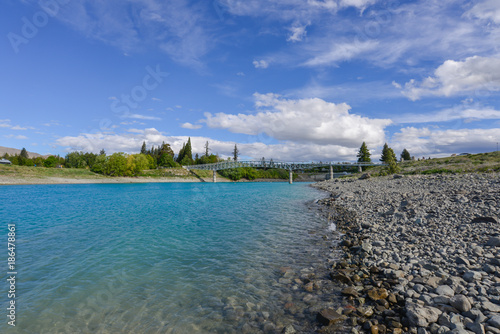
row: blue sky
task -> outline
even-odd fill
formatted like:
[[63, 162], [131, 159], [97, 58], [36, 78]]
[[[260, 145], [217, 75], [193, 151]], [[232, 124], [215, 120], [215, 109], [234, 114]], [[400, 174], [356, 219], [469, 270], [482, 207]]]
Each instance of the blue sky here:
[[376, 159], [385, 141], [399, 154], [404, 147], [417, 157], [494, 151], [500, 138], [500, 2], [493, 0], [464, 1], [454, 0], [387, 1], [383, 0], [218, 0], [197, 1], [121, 0], [98, 1], [76, 0], [5, 0], [0, 5], [0, 72], [0, 146], [26, 148], [30, 151], [63, 155], [75, 150], [137, 153], [145, 140], [149, 146], [169, 142], [177, 152], [189, 136], [192, 140], [194, 153], [202, 153], [207, 140], [211, 151], [225, 157], [230, 155], [236, 143], [243, 158], [268, 158], [302, 161], [316, 160], [333, 161], [353, 160], [362, 142], [366, 141]]

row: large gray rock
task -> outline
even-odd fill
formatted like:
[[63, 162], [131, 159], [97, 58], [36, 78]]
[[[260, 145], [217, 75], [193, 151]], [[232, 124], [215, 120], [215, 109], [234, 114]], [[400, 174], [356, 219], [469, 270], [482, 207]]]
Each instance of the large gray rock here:
[[482, 278], [482, 277], [481, 273], [474, 271], [469, 271], [463, 275], [463, 279], [468, 282], [480, 281]]
[[498, 329], [500, 329], [500, 315], [494, 315], [489, 321], [488, 319], [488, 324]]
[[483, 324], [478, 323], [474, 322], [472, 323], [467, 323], [466, 326], [467, 329], [475, 333], [476, 334], [485, 334], [485, 330]]
[[429, 326], [429, 324], [437, 322], [439, 317], [443, 313], [438, 309], [433, 307], [427, 306], [422, 306], [412, 303], [408, 303], [406, 306], [406, 315], [408, 319], [411, 326], [416, 327], [425, 327]]
[[446, 285], [441, 285], [437, 287], [435, 291], [436, 293], [437, 294], [441, 296], [453, 297], [455, 293], [453, 289], [450, 286]]
[[467, 297], [463, 295], [456, 295], [450, 299], [450, 305], [457, 309], [458, 311], [462, 312], [466, 312], [470, 310], [471, 310], [472, 306]]
[[500, 247], [500, 238], [498, 237], [491, 237], [487, 242], [486, 244], [487, 246]]
[[486, 310], [497, 313], [500, 312], [500, 306], [496, 304], [494, 304], [488, 301], [489, 302], [482, 302], [482, 307]]

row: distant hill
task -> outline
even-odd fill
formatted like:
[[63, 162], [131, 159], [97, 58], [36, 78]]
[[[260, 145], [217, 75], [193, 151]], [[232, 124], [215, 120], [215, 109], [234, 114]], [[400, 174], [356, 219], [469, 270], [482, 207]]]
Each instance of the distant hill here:
[[[19, 155], [21, 151], [21, 149], [10, 148], [6, 147], [0, 146], [0, 157], [7, 153], [10, 155]], [[45, 158], [51, 155], [43, 155], [36, 153], [27, 151], [30, 158], [37, 157], [41, 157]]]

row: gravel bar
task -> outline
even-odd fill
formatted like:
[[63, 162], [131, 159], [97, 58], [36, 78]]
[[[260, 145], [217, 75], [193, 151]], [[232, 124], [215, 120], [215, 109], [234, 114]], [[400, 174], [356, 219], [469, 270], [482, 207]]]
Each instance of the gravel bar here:
[[339, 324], [346, 326], [351, 333], [477, 333], [500, 334], [500, 173], [486, 173], [482, 174], [392, 176], [373, 178], [365, 175], [359, 179], [336, 179], [318, 183], [313, 186], [331, 192], [331, 197], [319, 201], [342, 235], [340, 245], [344, 252], [340, 260], [330, 263], [330, 277], [340, 285], [343, 297], [341, 307], [324, 309], [318, 312], [317, 321], [324, 326], [318, 331], [325, 333], [338, 331]]

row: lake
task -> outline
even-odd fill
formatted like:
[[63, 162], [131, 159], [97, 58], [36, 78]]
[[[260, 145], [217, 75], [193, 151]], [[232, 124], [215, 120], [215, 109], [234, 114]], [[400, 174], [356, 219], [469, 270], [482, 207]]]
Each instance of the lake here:
[[[314, 199], [325, 197], [323, 193], [304, 184], [266, 183], [152, 183], [134, 184], [0, 186], [0, 213], [4, 223], [2, 242], [3, 254], [7, 253], [7, 224], [16, 223], [16, 328], [7, 325], [7, 284], [2, 295], [3, 312], [0, 332], [29, 333], [258, 333], [294, 324], [305, 331], [315, 315], [302, 300], [305, 294], [300, 284], [286, 279], [286, 272], [306, 273], [325, 266], [324, 252], [332, 242], [321, 237], [328, 225], [311, 206]], [[5, 254], [3, 275], [7, 278], [7, 259]]]

